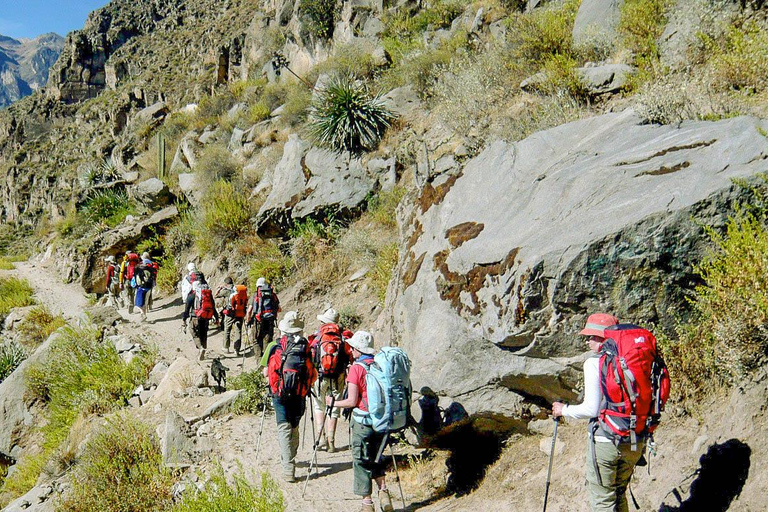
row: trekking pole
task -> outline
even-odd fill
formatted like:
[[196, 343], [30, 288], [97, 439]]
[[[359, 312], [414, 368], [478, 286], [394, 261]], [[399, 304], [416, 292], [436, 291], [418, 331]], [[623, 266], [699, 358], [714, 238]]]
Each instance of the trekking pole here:
[[[302, 494], [302, 498], [304, 498], [308, 482], [310, 477], [312, 473], [313, 465], [315, 466], [315, 470], [317, 471], [316, 457], [320, 442], [325, 426], [325, 422], [323, 422], [318, 437], [314, 443], [313, 454], [310, 460], [310, 465], [305, 482]], [[325, 412], [327, 416], [331, 414], [335, 400], [335, 399], [331, 393], [331, 404], [326, 406]]]
[[393, 448], [390, 443], [390, 451], [392, 459], [396, 474], [396, 478], [401, 496], [401, 498], [403, 505], [404, 510], [406, 506], [403, 490], [400, 479], [399, 472]]
[[546, 512], [551, 476], [552, 468], [557, 436], [557, 432], [559, 423], [559, 417], [553, 418], [554, 422], [554, 431], [552, 440], [548, 470], [546, 482], [546, 486], [545, 490], [543, 512]]
[[265, 414], [267, 406], [266, 397], [262, 409], [262, 415], [260, 425], [259, 435], [258, 439], [256, 456], [255, 463], [257, 463], [259, 458], [261, 442], [265, 418]]

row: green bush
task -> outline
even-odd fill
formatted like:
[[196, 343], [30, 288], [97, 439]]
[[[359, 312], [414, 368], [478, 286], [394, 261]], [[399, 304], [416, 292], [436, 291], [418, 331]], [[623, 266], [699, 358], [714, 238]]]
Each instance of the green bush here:
[[237, 414], [257, 414], [261, 412], [264, 405], [269, 402], [269, 397], [267, 391], [267, 382], [260, 369], [248, 372], [244, 372], [227, 381], [227, 388], [230, 390], [245, 390], [231, 406], [231, 411]]
[[176, 263], [175, 257], [171, 254], [168, 254], [159, 259], [158, 263], [159, 267], [157, 274], [157, 281], [156, 283], [159, 290], [168, 293], [174, 292], [181, 276], [181, 270]]
[[224, 246], [237, 240], [245, 233], [252, 230], [251, 221], [251, 204], [246, 191], [229, 182], [223, 181], [218, 181], [213, 184], [204, 197], [201, 206], [201, 224], [197, 229], [195, 235], [195, 242], [202, 252], [207, 252], [215, 248]]
[[339, 152], [346, 151], [357, 153], [374, 149], [395, 117], [378, 95], [371, 95], [366, 86], [360, 81], [347, 76], [337, 76], [330, 79], [328, 83], [318, 94], [310, 109], [309, 126], [310, 132], [318, 144], [331, 150]]
[[110, 159], [105, 159], [98, 163], [92, 163], [86, 166], [80, 176], [81, 185], [85, 188], [101, 184], [109, 183], [120, 179], [121, 175], [114, 162]]
[[230, 181], [237, 177], [241, 174], [241, 169], [234, 157], [223, 144], [211, 144], [206, 147], [200, 157], [195, 167], [195, 174], [202, 184], [207, 187], [219, 180]]
[[715, 248], [696, 269], [706, 283], [698, 287], [692, 304], [694, 313], [691, 323], [678, 326], [675, 338], [664, 340], [664, 352], [673, 377], [680, 383], [675, 386], [682, 398], [695, 396], [718, 385], [728, 385], [744, 377], [765, 363], [768, 350], [768, 299], [764, 291], [768, 285], [768, 232], [753, 214], [741, 211], [728, 221], [725, 235], [709, 230]]
[[369, 199], [367, 206], [368, 213], [374, 221], [386, 227], [397, 228], [396, 209], [405, 194], [405, 187], [398, 186], [389, 191], [383, 191]]
[[332, 38], [336, 19], [336, 0], [300, 0], [299, 5], [299, 15], [303, 18], [305, 27], [316, 37], [323, 40], [328, 40]]
[[544, 92], [553, 95], [561, 94], [565, 93], [578, 100], [587, 100], [587, 92], [584, 86], [576, 72], [577, 63], [573, 58], [567, 55], [556, 54], [550, 57], [546, 60], [543, 67], [543, 71], [546, 77], [546, 81], [539, 88]]
[[62, 315], [54, 315], [46, 306], [42, 305], [36, 307], [29, 311], [24, 320], [19, 327], [18, 330], [23, 344], [34, 349], [42, 343], [57, 329], [67, 324]]
[[567, 0], [562, 3], [549, 4], [542, 8], [536, 9], [530, 13], [515, 13], [508, 18], [507, 23], [510, 32], [510, 42], [514, 49], [516, 59], [522, 61], [522, 65], [528, 63], [537, 65], [542, 64], [554, 55], [572, 55], [574, 51], [572, 45], [572, 33], [574, 21], [580, 2], [576, 0]]
[[407, 7], [399, 9], [393, 13], [385, 15], [382, 20], [385, 25], [384, 38], [394, 38], [402, 40], [409, 40], [418, 36], [429, 28], [435, 30], [449, 28], [455, 18], [459, 16], [464, 10], [466, 3], [459, 0], [438, 0], [426, 5], [415, 14]]
[[11, 309], [18, 307], [32, 306], [35, 302], [33, 298], [34, 291], [30, 284], [26, 280], [13, 277], [8, 278], [0, 278], [0, 316], [3, 317], [9, 313]]
[[80, 211], [87, 220], [92, 223], [104, 223], [110, 227], [114, 227], [124, 221], [126, 216], [136, 212], [135, 206], [129, 198], [126, 192], [122, 190], [112, 189], [106, 189], [104, 190], [98, 190], [90, 194], [88, 198], [81, 207]]
[[761, 92], [768, 88], [768, 30], [752, 20], [730, 26], [720, 38], [700, 35], [710, 59], [707, 67], [711, 70], [715, 87], [720, 90], [742, 90], [750, 92]]
[[354, 331], [359, 327], [362, 320], [362, 317], [353, 306], [344, 306], [338, 311], [339, 315], [339, 324], [344, 328], [349, 329]]
[[15, 342], [11, 341], [4, 344], [0, 344], [0, 382], [4, 381], [26, 358], [26, 354], [23, 348]]
[[65, 512], [98, 512], [103, 511], [146, 512], [167, 510], [172, 501], [171, 491], [173, 476], [164, 465], [159, 442], [152, 428], [124, 413], [109, 418], [106, 425], [87, 443], [82, 459], [75, 469], [75, 476], [72, 480], [72, 490], [58, 510]]
[[387, 289], [393, 272], [398, 260], [398, 245], [393, 243], [385, 247], [379, 254], [377, 258], [373, 269], [371, 278], [374, 289], [381, 304], [385, 303]]
[[255, 284], [259, 277], [263, 277], [270, 283], [279, 285], [285, 283], [291, 273], [292, 263], [291, 259], [281, 251], [276, 241], [272, 240], [265, 240], [253, 245], [250, 249], [252, 258], [248, 274], [250, 288], [255, 288]]
[[279, 487], [267, 473], [263, 473], [260, 488], [251, 484], [240, 474], [235, 476], [232, 484], [227, 481], [222, 469], [218, 467], [212, 474], [210, 480], [204, 490], [200, 491], [192, 485], [182, 497], [181, 502], [172, 507], [171, 512], [205, 512], [216, 511], [281, 512], [285, 509], [282, 493]]
[[647, 71], [654, 69], [659, 59], [659, 50], [658, 41], [667, 23], [667, 12], [670, 0], [626, 0], [621, 9], [618, 31], [621, 36], [623, 46], [632, 52], [634, 56], [635, 64]]

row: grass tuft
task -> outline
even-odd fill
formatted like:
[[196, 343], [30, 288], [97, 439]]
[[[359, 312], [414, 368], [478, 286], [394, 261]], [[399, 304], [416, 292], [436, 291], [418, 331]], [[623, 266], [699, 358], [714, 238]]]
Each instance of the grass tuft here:
[[13, 341], [11, 341], [4, 344], [0, 344], [0, 382], [4, 381], [27, 357], [23, 347]]
[[231, 406], [231, 411], [236, 414], [257, 414], [261, 412], [264, 404], [268, 403], [269, 399], [267, 391], [267, 382], [260, 370], [253, 370], [253, 371], [241, 373], [230, 380], [227, 384], [227, 388], [231, 390], [245, 390]]
[[29, 311], [24, 320], [19, 327], [20, 338], [23, 344], [33, 349], [41, 344], [57, 329], [67, 324], [62, 315], [54, 315], [46, 306], [42, 305], [36, 307]]
[[30, 284], [26, 280], [13, 277], [8, 278], [0, 278], [0, 317], [3, 317], [9, 313], [11, 309], [18, 307], [32, 306], [35, 302], [33, 296], [34, 291]]
[[182, 497], [181, 502], [172, 507], [171, 512], [243, 511], [256, 512], [282, 512], [285, 508], [282, 493], [279, 487], [266, 472], [262, 474], [261, 485], [258, 487], [248, 482], [242, 474], [235, 475], [232, 482], [228, 482], [221, 467], [217, 467], [213, 472], [209, 481], [205, 488], [201, 491], [192, 485]]

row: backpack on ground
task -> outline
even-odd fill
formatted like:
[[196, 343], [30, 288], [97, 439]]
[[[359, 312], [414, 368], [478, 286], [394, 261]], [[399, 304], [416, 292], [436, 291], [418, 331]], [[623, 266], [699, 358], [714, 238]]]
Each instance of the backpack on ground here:
[[469, 418], [469, 415], [462, 404], [454, 401], [443, 411], [442, 426], [447, 427], [465, 420]]
[[[367, 406], [372, 428], [378, 432], [394, 432], [402, 430], [407, 427], [410, 416], [410, 409], [412, 389], [410, 378], [410, 361], [404, 351], [398, 347], [383, 347], [374, 357], [373, 362], [366, 367]], [[366, 414], [356, 409], [357, 413]]]
[[257, 321], [274, 319], [277, 314], [277, 308], [276, 299], [273, 291], [270, 286], [263, 286], [258, 288], [254, 300], [258, 302], [258, 305], [254, 305], [254, 309], [256, 312], [256, 317]]
[[293, 334], [285, 334], [285, 346], [281, 346], [279, 377], [277, 392], [281, 400], [289, 400], [298, 398], [302, 399], [306, 398], [310, 388], [309, 383], [309, 377], [307, 363], [309, 356], [309, 349], [307, 340], [301, 336]]
[[649, 436], [653, 433], [660, 421], [660, 417], [670, 393], [670, 380], [667, 368], [657, 349], [656, 339], [649, 330], [630, 324], [622, 324], [605, 328], [606, 339], [602, 346], [599, 365], [602, 398], [597, 422], [606, 436], [615, 440], [630, 440], [634, 450], [638, 439]]
[[245, 318], [248, 300], [247, 288], [243, 285], [236, 285], [234, 291], [230, 296], [229, 302], [230, 310], [235, 318]]
[[314, 363], [320, 377], [336, 377], [346, 368], [345, 354], [341, 330], [337, 324], [329, 323], [321, 326], [319, 330], [319, 334], [314, 342], [313, 347]]
[[137, 285], [143, 288], [153, 288], [155, 279], [154, 276], [154, 270], [151, 264], [146, 264], [142, 263], [137, 266], [134, 271], [134, 275], [135, 281]]
[[134, 276], [134, 272], [136, 267], [140, 262], [139, 254], [132, 253], [128, 255], [126, 267], [126, 271], [125, 278], [130, 281]]
[[214, 314], [215, 304], [212, 291], [207, 284], [201, 284], [195, 295], [195, 314], [198, 318], [211, 320]]

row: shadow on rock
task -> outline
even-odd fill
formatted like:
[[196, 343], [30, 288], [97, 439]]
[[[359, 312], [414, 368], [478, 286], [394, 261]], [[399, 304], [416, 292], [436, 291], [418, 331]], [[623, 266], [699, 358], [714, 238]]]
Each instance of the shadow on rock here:
[[728, 510], [733, 500], [739, 496], [748, 477], [750, 467], [751, 449], [748, 445], [736, 439], [731, 439], [721, 444], [714, 444], [709, 449], [700, 459], [700, 468], [693, 474], [697, 477], [691, 484], [689, 497], [683, 502], [677, 488], [670, 491], [680, 502], [679, 506], [669, 506], [663, 503], [658, 512], [692, 512], [696, 511], [723, 512]]

